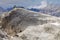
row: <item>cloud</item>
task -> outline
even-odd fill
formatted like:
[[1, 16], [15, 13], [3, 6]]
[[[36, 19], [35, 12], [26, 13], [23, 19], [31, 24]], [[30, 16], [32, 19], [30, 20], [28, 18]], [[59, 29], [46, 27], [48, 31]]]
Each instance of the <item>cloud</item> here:
[[45, 8], [47, 5], [47, 1], [44, 0], [43, 2], [42, 0], [39, 6], [32, 6], [28, 8], [37, 8], [35, 9]]
[[40, 7], [37, 8], [43, 8], [47, 6], [47, 1], [42, 1]]

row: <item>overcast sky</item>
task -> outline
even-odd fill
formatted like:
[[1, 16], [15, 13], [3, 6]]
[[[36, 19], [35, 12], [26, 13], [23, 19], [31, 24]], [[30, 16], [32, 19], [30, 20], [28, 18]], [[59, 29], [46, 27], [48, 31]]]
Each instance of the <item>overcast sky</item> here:
[[[22, 6], [27, 7], [29, 6], [40, 5], [40, 2], [45, 0], [0, 0], [0, 6], [5, 7], [10, 7], [14, 5]], [[60, 0], [48, 0], [48, 2], [56, 4], [60, 4]]]

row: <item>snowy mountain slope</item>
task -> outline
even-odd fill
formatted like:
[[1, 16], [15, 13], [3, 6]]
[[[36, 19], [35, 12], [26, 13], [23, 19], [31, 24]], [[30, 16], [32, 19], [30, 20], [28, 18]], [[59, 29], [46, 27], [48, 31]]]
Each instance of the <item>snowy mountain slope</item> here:
[[[57, 40], [58, 39], [59, 40], [59, 38], [60, 36], [59, 37], [58, 34], [60, 35], [59, 32], [60, 30], [60, 18], [52, 16], [45, 14], [31, 11], [21, 8], [16, 8], [6, 13], [1, 15], [0, 22], [0, 24], [1, 28], [0, 28], [2, 32], [4, 33], [5, 32], [6, 33], [3, 38], [1, 37], [3, 36], [0, 36], [2, 39], [8, 40], [41, 40], [39, 39], [43, 40]], [[4, 34], [0, 34], [2, 35]], [[3, 30], [4, 31], [2, 31], [2, 30]], [[44, 34], [45, 34], [45, 35], [44, 36]], [[55, 37], [55, 35], [56, 35], [56, 36]], [[52, 38], [51, 39], [51, 37], [52, 37]], [[56, 38], [56, 39], [55, 39], [55, 38]]]

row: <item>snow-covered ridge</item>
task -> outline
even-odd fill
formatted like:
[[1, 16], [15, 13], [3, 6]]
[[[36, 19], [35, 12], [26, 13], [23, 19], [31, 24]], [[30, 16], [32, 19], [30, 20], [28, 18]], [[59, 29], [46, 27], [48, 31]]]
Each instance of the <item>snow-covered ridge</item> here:
[[[16, 39], [21, 40], [28, 40], [26, 39], [30, 40], [34, 40], [32, 39], [37, 40], [41, 40], [39, 39], [46, 40], [55, 40], [55, 37], [56, 37], [56, 40], [59, 39], [60, 39], [58, 35], [58, 38], [57, 36], [54, 36], [59, 34], [60, 28], [60, 18], [48, 15], [42, 13], [30, 11], [22, 8], [16, 8], [12, 10], [7, 13], [1, 15], [0, 22], [1, 22], [0, 25], [1, 26], [0, 30], [4, 33], [6, 34], [3, 35], [1, 32], [0, 34], [4, 36], [4, 40], [5, 39], [8, 40], [6, 39], [10, 40], [8, 39], [13, 40], [18, 40]], [[0, 36], [1, 38], [3, 37], [1, 36]], [[51, 39], [51, 37], [52, 37], [52, 38]]]

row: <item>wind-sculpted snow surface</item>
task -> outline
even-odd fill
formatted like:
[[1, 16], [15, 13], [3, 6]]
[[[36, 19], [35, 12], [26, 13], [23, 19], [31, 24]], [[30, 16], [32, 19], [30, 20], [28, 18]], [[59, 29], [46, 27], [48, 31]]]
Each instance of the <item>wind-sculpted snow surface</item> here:
[[[16, 8], [7, 13], [1, 15], [0, 20], [0, 29], [2, 32], [3, 33], [0, 32], [1, 36], [0, 37], [2, 40], [59, 40], [60, 38], [60, 18], [55, 17], [48, 15], [40, 13], [34, 12], [21, 8]], [[4, 33], [6, 34], [1, 34]], [[2, 38], [2, 36], [3, 36], [3, 37]]]

